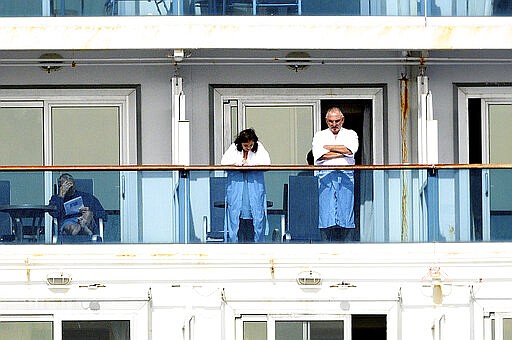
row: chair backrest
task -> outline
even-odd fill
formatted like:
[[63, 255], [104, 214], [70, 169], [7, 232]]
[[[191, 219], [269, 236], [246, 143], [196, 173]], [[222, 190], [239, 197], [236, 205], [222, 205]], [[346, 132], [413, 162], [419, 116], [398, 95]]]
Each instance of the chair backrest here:
[[0, 205], [6, 205], [10, 204], [10, 181], [6, 180], [0, 180]]
[[291, 237], [291, 242], [315, 242], [320, 240], [320, 235], [318, 227], [318, 186], [317, 177], [313, 176], [289, 176], [288, 199], [288, 231]]
[[[82, 179], [78, 178], [80, 179], [74, 179], [75, 183], [75, 188], [80, 191], [86, 192], [92, 194], [94, 194], [94, 187], [93, 180], [91, 179]], [[53, 186], [53, 192], [56, 196], [58, 193], [58, 186], [56, 182]]]
[[225, 209], [224, 206], [226, 190], [227, 177], [210, 177], [210, 232], [223, 232], [224, 230]]
[[73, 180], [75, 180], [75, 186], [78, 191], [80, 191], [85, 192], [90, 194], [94, 194], [94, 189], [93, 180], [91, 179], [84, 179], [78, 178]]
[[[0, 205], [7, 205], [11, 203], [10, 198], [10, 181], [6, 180], [0, 180]], [[5, 213], [0, 213], [0, 237], [3, 235], [7, 235], [12, 233], [11, 222], [9, 214]]]

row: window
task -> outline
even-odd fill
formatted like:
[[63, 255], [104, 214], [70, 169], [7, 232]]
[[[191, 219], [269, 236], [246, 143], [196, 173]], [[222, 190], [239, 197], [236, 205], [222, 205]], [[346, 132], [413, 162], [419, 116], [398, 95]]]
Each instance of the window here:
[[275, 340], [288, 340], [297, 339], [308, 340], [312, 339], [321, 340], [344, 340], [344, 320], [330, 320], [328, 321], [277, 321], [275, 324]]
[[[0, 165], [43, 165], [43, 102], [37, 102], [26, 103], [22, 102], [2, 102], [0, 109], [0, 119], [2, 123], [0, 126], [0, 141], [3, 146], [0, 150]], [[19, 133], [21, 129], [24, 133]]]
[[[77, 320], [75, 321], [62, 321], [62, 340], [130, 340], [130, 320]], [[37, 316], [25, 319], [21, 317], [17, 320], [4, 320], [0, 321], [0, 339], [31, 340], [54, 340], [54, 321], [48, 321], [38, 320]]]
[[28, 320], [18, 321], [0, 321], [0, 339], [33, 340], [31, 339], [46, 340], [53, 340], [53, 322], [49, 321]]
[[27, 301], [21, 297], [17, 297], [6, 302], [0, 302], [0, 311], [7, 314], [0, 314], [0, 339], [27, 340], [120, 340], [147, 339], [149, 311], [148, 305], [147, 291], [143, 290], [132, 290], [130, 294], [131, 300], [124, 299], [118, 300], [114, 296], [111, 301], [101, 300], [84, 300], [76, 297], [69, 300], [65, 298], [56, 300], [52, 297], [47, 299], [43, 290], [40, 294], [41, 298], [36, 301]]
[[484, 317], [485, 335], [485, 340], [506, 340], [512, 338], [512, 313], [495, 313], [491, 312], [488, 317]]
[[329, 315], [299, 315], [290, 313], [279, 315], [243, 315], [237, 320], [236, 325], [237, 339], [250, 340], [256, 339], [261, 340], [363, 340], [369, 339], [376, 340], [383, 340], [387, 339], [387, 315], [381, 314]]
[[97, 321], [85, 320], [81, 320], [77, 321], [62, 321], [62, 340], [87, 340], [91, 339], [98, 340], [123, 340], [130, 339], [130, 320], [101, 320]]
[[237, 339], [250, 340], [256, 339], [261, 340], [337, 340], [350, 339], [351, 328], [346, 326], [350, 321], [350, 316], [336, 315], [323, 316], [311, 315], [293, 315], [271, 315], [265, 316], [243, 315], [237, 322]]

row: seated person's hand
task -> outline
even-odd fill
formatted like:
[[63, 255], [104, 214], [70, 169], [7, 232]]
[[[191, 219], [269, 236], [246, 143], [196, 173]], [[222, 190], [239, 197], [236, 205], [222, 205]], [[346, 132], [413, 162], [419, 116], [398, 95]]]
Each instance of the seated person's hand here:
[[74, 235], [72, 236], [79, 234], [82, 228], [80, 225], [73, 224], [69, 224], [64, 227], [63, 226], [62, 233], [65, 235]]
[[88, 207], [84, 207], [80, 209], [81, 215], [78, 219], [77, 223], [66, 224], [62, 229], [62, 233], [66, 235], [92, 235], [93, 223], [93, 213]]
[[62, 183], [59, 190], [59, 196], [64, 197], [73, 186], [73, 184], [71, 181], [67, 180]]
[[93, 214], [93, 212], [88, 208], [90, 207], [84, 207], [80, 208], [81, 215], [78, 219], [79, 223], [84, 225], [88, 225], [92, 224]]
[[92, 235], [93, 213], [89, 208], [90, 207], [84, 207], [80, 209], [80, 210], [82, 214], [78, 219], [81, 228], [81, 232], [79, 233], [83, 234]]

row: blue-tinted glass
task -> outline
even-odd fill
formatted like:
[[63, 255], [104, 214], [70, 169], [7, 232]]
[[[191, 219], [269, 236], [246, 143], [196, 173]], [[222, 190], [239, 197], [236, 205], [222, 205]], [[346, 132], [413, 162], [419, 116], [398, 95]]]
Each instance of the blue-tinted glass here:
[[0, 0], [0, 16], [5, 17], [38, 16], [43, 16], [43, 5], [41, 0], [26, 0], [22, 1]]

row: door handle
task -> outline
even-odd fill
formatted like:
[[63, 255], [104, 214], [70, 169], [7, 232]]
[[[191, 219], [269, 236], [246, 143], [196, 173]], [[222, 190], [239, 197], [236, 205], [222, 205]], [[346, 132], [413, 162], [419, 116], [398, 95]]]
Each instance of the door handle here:
[[122, 179], [121, 184], [122, 182], [121, 186], [122, 184], [121, 192], [121, 196], [124, 201], [125, 197], [125, 177], [126, 176], [122, 175]]
[[489, 195], [489, 175], [487, 171], [485, 174], [485, 197], [488, 197]]

